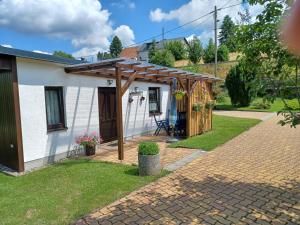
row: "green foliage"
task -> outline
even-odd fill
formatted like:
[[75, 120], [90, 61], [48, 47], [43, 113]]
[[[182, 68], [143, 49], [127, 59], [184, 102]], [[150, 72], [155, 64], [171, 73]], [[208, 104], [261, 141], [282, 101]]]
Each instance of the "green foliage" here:
[[271, 108], [271, 104], [268, 102], [263, 100], [263, 101], [256, 102], [252, 104], [253, 108], [256, 109], [269, 109]]
[[171, 145], [171, 147], [180, 147], [189, 148], [202, 149], [206, 151], [210, 151], [223, 144], [245, 131], [249, 129], [260, 122], [260, 120], [254, 119], [248, 119], [232, 117], [213, 115], [213, 130], [209, 132], [183, 140]]
[[121, 40], [117, 37], [119, 36], [114, 36], [114, 37], [110, 45], [110, 53], [113, 58], [115, 58], [119, 57], [119, 56], [121, 52], [123, 47], [122, 46]]
[[159, 154], [159, 148], [157, 144], [158, 143], [152, 142], [141, 142], [139, 145], [138, 153], [141, 155], [155, 155]]
[[71, 59], [75, 59], [72, 55], [62, 51], [54, 51], [53, 55], [55, 56]]
[[194, 103], [192, 106], [193, 111], [198, 112], [200, 112], [203, 107], [203, 104], [199, 102], [198, 103]]
[[220, 40], [221, 45], [226, 45], [229, 51], [231, 52], [235, 52], [236, 50], [236, 44], [234, 39], [235, 31], [235, 25], [230, 16], [228, 15], [226, 15], [223, 20], [219, 37], [219, 42]]
[[229, 51], [226, 45], [225, 44], [221, 44], [218, 49], [217, 54], [218, 58], [218, 62], [222, 62], [230, 60], [229, 59]]
[[250, 86], [246, 84], [254, 79], [255, 75], [252, 71], [248, 70], [246, 66], [241, 62], [239, 64], [232, 68], [231, 69], [228, 74], [225, 81], [225, 84], [228, 90], [228, 93], [231, 99], [231, 103], [235, 106], [249, 106], [253, 97], [253, 93]]
[[185, 44], [183, 42], [176, 40], [178, 41], [174, 41], [166, 42], [164, 48], [170, 51], [173, 55], [176, 61], [177, 60], [181, 60], [186, 58], [186, 53], [187, 53]]
[[204, 51], [201, 42], [198, 38], [194, 36], [192, 40], [189, 42], [188, 51], [188, 55], [189, 59], [192, 63], [197, 64], [200, 60], [202, 58]]
[[110, 53], [106, 52], [100, 53], [102, 52], [98, 52], [97, 54], [97, 58], [98, 60], [102, 60], [111, 59], [112, 57], [112, 55]]
[[209, 42], [207, 46], [204, 51], [204, 54], [203, 59], [205, 63], [210, 63], [214, 62], [215, 58], [215, 44], [213, 43], [213, 39], [211, 38], [210, 37]]
[[158, 50], [157, 50], [156, 46], [156, 42], [155, 39], [154, 39], [151, 44], [149, 48], [149, 52], [148, 55], [150, 62], [151, 60], [154, 56]]
[[175, 59], [172, 53], [169, 51], [165, 49], [164, 49], [156, 52], [152, 58], [150, 58], [149, 62], [155, 64], [169, 67], [173, 67], [175, 62]]
[[248, 85], [255, 86], [259, 92], [263, 94], [264, 98], [270, 101], [274, 101], [277, 97], [281, 98], [284, 104], [284, 108], [278, 112], [286, 118], [279, 123], [283, 125], [288, 124], [295, 126], [299, 124], [300, 112], [295, 112], [291, 110], [286, 99], [289, 92], [294, 91], [298, 99], [298, 105], [300, 108], [300, 91], [299, 82], [297, 82], [297, 72], [290, 72], [299, 65], [299, 59], [291, 55], [282, 44], [279, 37], [278, 27], [280, 27], [283, 16], [285, 15], [290, 8], [291, 2], [290, 0], [282, 0], [278, 1], [270, 0], [247, 0], [252, 5], [257, 4], [264, 5], [263, 10], [257, 17], [255, 22], [251, 24], [244, 24], [238, 27], [237, 32], [237, 37], [238, 49], [243, 55], [248, 67], [258, 70], [258, 77]]

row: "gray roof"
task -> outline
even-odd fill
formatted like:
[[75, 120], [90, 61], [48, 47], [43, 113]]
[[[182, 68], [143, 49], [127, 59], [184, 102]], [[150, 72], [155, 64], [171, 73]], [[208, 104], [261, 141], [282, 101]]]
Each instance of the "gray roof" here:
[[[186, 43], [187, 45], [188, 43], [188, 42], [185, 37], [177, 37], [179, 38], [166, 39], [162, 41], [163, 40], [159, 41], [156, 41], [156, 48], [161, 49], [165, 48], [163, 47], [164, 43], [174, 41], [182, 41]], [[147, 42], [149, 43], [145, 43], [142, 45], [141, 46], [139, 51], [148, 51], [152, 43], [153, 42]]]
[[26, 58], [40, 60], [46, 61], [63, 64], [67, 64], [72, 65], [82, 63], [82, 61], [78, 60], [70, 59], [56, 56], [52, 55], [45, 54], [28, 51], [17, 49], [4, 47], [0, 45], [0, 54], [9, 55], [18, 57], [22, 58]]

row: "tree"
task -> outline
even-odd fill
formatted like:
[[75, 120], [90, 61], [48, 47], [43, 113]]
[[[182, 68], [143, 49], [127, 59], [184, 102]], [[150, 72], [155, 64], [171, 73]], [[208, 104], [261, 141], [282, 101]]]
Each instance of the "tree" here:
[[204, 51], [201, 42], [198, 38], [194, 36], [192, 40], [189, 42], [188, 51], [188, 55], [189, 59], [192, 63], [197, 64], [200, 60], [202, 58]]
[[207, 46], [204, 51], [204, 55], [203, 58], [205, 63], [210, 63], [214, 62], [215, 58], [215, 44], [213, 43], [213, 39], [211, 38], [210, 37], [209, 42]]
[[110, 53], [113, 58], [115, 58], [119, 57], [119, 56], [121, 52], [123, 47], [122, 46], [121, 40], [117, 37], [119, 36], [114, 36], [114, 37], [110, 45]]
[[283, 17], [290, 8], [290, 0], [282, 0], [278, 1], [270, 0], [248, 0], [249, 4], [253, 5], [258, 4], [263, 5], [263, 10], [257, 17], [255, 23], [241, 25], [237, 30], [237, 39], [239, 51], [243, 53], [244, 59], [249, 70], [257, 69], [258, 71], [256, 79], [248, 84], [251, 85], [263, 94], [265, 100], [273, 101], [277, 98], [280, 98], [283, 102], [285, 107], [277, 113], [284, 115], [284, 119], [279, 122], [283, 125], [288, 124], [295, 126], [300, 124], [300, 111], [293, 111], [293, 106], [289, 105], [287, 98], [287, 93], [289, 93], [293, 90], [298, 99], [298, 108], [300, 108], [300, 89], [295, 72], [290, 71], [295, 71], [299, 64], [299, 60], [290, 54], [282, 44], [279, 37], [278, 26], [279, 28]]
[[226, 45], [222, 44], [219, 47], [217, 53], [219, 63], [220, 62], [228, 61], [229, 59], [229, 51]]
[[156, 42], [154, 38], [149, 48], [149, 50], [148, 57], [150, 61], [151, 59], [155, 54], [157, 52], [156, 43]]
[[100, 53], [102, 52], [98, 52], [97, 55], [97, 59], [100, 60], [111, 59], [112, 57], [110, 53], [106, 52]]
[[220, 35], [219, 36], [219, 40], [221, 45], [226, 45], [230, 53], [231, 52], [235, 52], [236, 50], [236, 46], [234, 38], [235, 34], [235, 25], [230, 16], [228, 15], [226, 15], [223, 20], [221, 27]]
[[156, 52], [154, 56], [149, 60], [149, 62], [155, 64], [169, 67], [173, 67], [175, 62], [175, 59], [172, 53], [166, 49], [164, 49]]
[[254, 79], [255, 75], [252, 71], [247, 70], [247, 68], [243, 62], [241, 61], [239, 64], [234, 67], [232, 67], [226, 77], [225, 84], [228, 90], [228, 93], [230, 97], [232, 105], [239, 106], [249, 106], [255, 94], [251, 88], [251, 87], [247, 85], [250, 81]]
[[186, 48], [185, 44], [181, 41], [175, 40], [177, 41], [172, 41], [166, 42], [164, 48], [170, 51], [173, 55], [176, 61], [177, 60], [181, 60], [186, 58]]
[[75, 59], [72, 55], [62, 51], [54, 51], [53, 55], [55, 56], [71, 59]]

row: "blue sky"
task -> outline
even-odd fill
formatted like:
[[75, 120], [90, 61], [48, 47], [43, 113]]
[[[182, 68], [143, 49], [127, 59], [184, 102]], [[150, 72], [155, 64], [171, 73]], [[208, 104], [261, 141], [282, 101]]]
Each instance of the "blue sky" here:
[[[219, 6], [237, 4], [240, 0], [145, 0], [101, 0], [99, 3], [98, 0], [28, 0], [24, 1], [12, 0], [1, 0], [0, 5], [0, 44], [10, 45], [15, 48], [30, 50], [36, 50], [51, 53], [56, 50], [63, 50], [76, 56], [93, 54], [98, 51], [103, 51], [107, 50], [111, 38], [115, 35], [120, 36], [124, 46], [139, 42], [150, 37], [161, 33], [163, 27], [167, 30], [199, 17], [204, 14], [212, 10], [215, 3]], [[166, 35], [166, 38], [183, 36], [187, 37], [193, 34], [197, 35], [205, 43], [212, 35], [213, 21], [211, 15], [199, 21], [201, 24], [196, 23]], [[226, 14], [230, 14], [233, 18], [237, 18], [237, 12], [243, 9], [241, 5], [230, 9], [220, 11], [219, 18], [222, 19]], [[260, 9], [254, 7], [251, 11], [255, 14]]]

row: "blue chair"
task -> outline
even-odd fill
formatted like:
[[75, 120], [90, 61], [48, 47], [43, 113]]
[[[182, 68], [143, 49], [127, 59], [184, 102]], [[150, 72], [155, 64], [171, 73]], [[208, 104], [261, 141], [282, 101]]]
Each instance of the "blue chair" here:
[[169, 129], [168, 120], [157, 120], [156, 116], [154, 114], [154, 119], [157, 126], [157, 128], [154, 133], [154, 135], [159, 135], [159, 132], [162, 130], [160, 129], [164, 129], [169, 136]]

